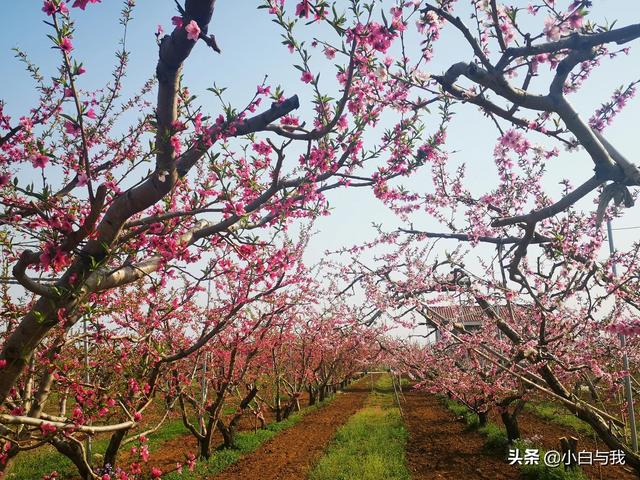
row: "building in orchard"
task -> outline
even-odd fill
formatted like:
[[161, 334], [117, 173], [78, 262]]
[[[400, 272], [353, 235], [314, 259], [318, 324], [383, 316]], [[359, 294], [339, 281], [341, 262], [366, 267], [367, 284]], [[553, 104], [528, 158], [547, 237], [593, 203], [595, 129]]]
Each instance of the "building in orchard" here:
[[[445, 324], [454, 326], [463, 329], [468, 332], [472, 332], [480, 329], [483, 324], [492, 320], [489, 315], [480, 305], [434, 305], [423, 309], [421, 312], [425, 319], [427, 326], [431, 328], [429, 335], [433, 337], [436, 342], [441, 338], [441, 334], [439, 325]], [[492, 307], [495, 312], [500, 318], [509, 319], [510, 315], [509, 308], [505, 305], [498, 305]], [[524, 314], [523, 306], [514, 306], [514, 315], [522, 318]]]

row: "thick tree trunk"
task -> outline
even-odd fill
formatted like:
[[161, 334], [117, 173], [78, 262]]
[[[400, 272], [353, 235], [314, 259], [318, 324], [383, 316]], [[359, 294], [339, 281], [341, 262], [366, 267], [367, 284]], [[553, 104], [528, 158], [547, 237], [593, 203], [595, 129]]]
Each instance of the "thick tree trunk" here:
[[625, 455], [625, 463], [635, 469], [638, 474], [640, 474], [640, 454], [634, 451], [627, 445], [622, 442], [612, 433], [607, 424], [600, 416], [586, 408], [576, 408], [577, 417], [586, 422], [595, 430], [598, 435], [609, 448], [613, 450], [622, 450]]
[[[582, 420], [589, 424], [594, 430], [601, 440], [612, 450], [622, 450], [625, 455], [625, 462], [640, 474], [640, 453], [634, 452], [630, 446], [624, 443], [612, 433], [606, 421], [598, 414], [590, 409], [582, 403], [571, 405], [565, 405]], [[570, 393], [560, 382], [551, 368], [547, 364], [539, 368], [539, 372], [551, 390], [558, 395], [566, 399], [571, 399]]]
[[297, 401], [295, 398], [292, 398], [287, 405], [283, 411], [282, 416], [283, 420], [288, 418], [292, 414], [296, 407]]
[[209, 411], [209, 418], [201, 435], [197, 436], [199, 456], [200, 459], [208, 460], [211, 455], [211, 443], [213, 432], [216, 428], [219, 421], [219, 412], [221, 408], [221, 404], [217, 407], [215, 407]]
[[228, 449], [236, 447], [235, 438], [236, 440], [236, 429], [234, 424], [230, 423], [229, 427], [225, 426], [222, 421], [218, 421], [217, 425], [219, 430], [223, 437], [223, 448], [228, 448]]
[[559, 439], [560, 445], [560, 450], [563, 455], [563, 457], [567, 459], [565, 462], [565, 470], [575, 470], [578, 464], [577, 462], [578, 454], [577, 448], [578, 440], [576, 437], [562, 437]]
[[103, 465], [104, 467], [111, 466], [112, 468], [116, 466], [117, 455], [121, 446], [123, 440], [128, 430], [119, 430], [114, 432], [111, 437], [105, 453]]
[[486, 426], [488, 419], [488, 412], [484, 411], [478, 413], [479, 425], [481, 427], [482, 427]]
[[258, 392], [257, 386], [253, 385], [247, 392], [245, 396], [239, 404], [239, 410], [233, 416], [229, 422], [228, 426], [225, 425], [223, 420], [221, 417], [217, 422], [217, 426], [223, 437], [223, 448], [236, 448], [236, 434], [239, 421], [244, 413], [256, 396]]
[[517, 419], [517, 414], [511, 414], [506, 410], [501, 413], [501, 418], [504, 425], [506, 429], [508, 440], [510, 444], [516, 440], [520, 438], [520, 434], [519, 427]]
[[212, 428], [208, 428], [202, 437], [197, 438], [198, 444], [199, 459], [204, 460], [209, 460], [211, 453], [210, 446], [211, 444]]
[[308, 405], [311, 406], [315, 405], [316, 401], [317, 401], [316, 397], [316, 393], [314, 388], [312, 387], [314, 386], [309, 386], [307, 390], [308, 390], [309, 397], [309, 401]]
[[62, 454], [71, 460], [75, 465], [82, 480], [93, 480], [98, 478], [93, 472], [86, 458], [84, 449], [82, 448], [81, 444], [74, 442], [61, 439], [54, 437], [51, 442], [56, 449]]

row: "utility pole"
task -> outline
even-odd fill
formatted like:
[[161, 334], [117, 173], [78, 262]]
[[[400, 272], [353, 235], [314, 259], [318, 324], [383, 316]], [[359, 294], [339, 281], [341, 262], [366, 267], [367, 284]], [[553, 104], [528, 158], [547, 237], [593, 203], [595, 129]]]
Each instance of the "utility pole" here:
[[204, 435], [205, 431], [204, 430], [205, 419], [204, 412], [206, 408], [207, 396], [207, 370], [208, 356], [208, 352], [205, 352], [203, 362], [202, 368], [201, 389], [201, 402], [200, 425], [200, 433]]
[[[208, 351], [205, 351], [203, 358], [201, 384], [201, 409], [199, 417], [201, 434], [204, 435], [205, 433], [205, 414], [206, 406], [208, 395], [208, 390], [207, 388], [208, 384], [207, 377]], [[210, 310], [211, 296], [211, 280], [209, 279], [207, 286], [207, 294], [206, 311], [209, 312]]]
[[[507, 280], [503, 263], [504, 257], [503, 258], [504, 253], [502, 240], [500, 239], [497, 246], [497, 255], [501, 274], [502, 280], [502, 286], [506, 293], [507, 287]], [[512, 306], [508, 296], [507, 295], [506, 300], [507, 307], [510, 313], [511, 320], [514, 321], [514, 316]], [[498, 337], [501, 342], [503, 339], [503, 335], [502, 330], [498, 329]]]
[[[84, 357], [85, 379], [87, 386], [90, 384], [89, 359], [89, 343], [87, 329], [87, 321], [86, 314], [83, 318], [84, 349]], [[85, 443], [87, 461], [90, 465], [92, 462], [92, 440], [90, 435], [87, 435]]]
[[[629, 371], [629, 362], [626, 350], [626, 338], [624, 334], [620, 334], [619, 337], [623, 354], [623, 369], [627, 372], [624, 378], [624, 385], [626, 401], [627, 401], [629, 422], [632, 447], [633, 451], [638, 451], [638, 443], [636, 423], [634, 408], [632, 388]], [[607, 219], [607, 228], [609, 248], [611, 256], [615, 253], [615, 248], [613, 238], [611, 219]], [[614, 277], [617, 277], [617, 266], [614, 260], [612, 263], [612, 270]]]

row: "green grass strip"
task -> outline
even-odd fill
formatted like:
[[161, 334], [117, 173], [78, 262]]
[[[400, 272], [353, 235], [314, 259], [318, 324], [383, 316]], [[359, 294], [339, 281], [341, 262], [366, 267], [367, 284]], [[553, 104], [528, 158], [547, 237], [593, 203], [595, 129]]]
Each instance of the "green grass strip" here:
[[583, 421], [573, 414], [572, 414], [564, 407], [555, 403], [542, 401], [543, 402], [528, 402], [524, 408], [537, 416], [561, 426], [567, 427], [579, 433], [590, 436], [594, 436], [594, 432], [590, 425]]
[[400, 412], [394, 403], [394, 396], [390, 377], [386, 374], [377, 382], [375, 391], [368, 397], [365, 407], [352, 416], [337, 432], [327, 451], [311, 472], [310, 480], [410, 480], [410, 475], [406, 467], [404, 450], [407, 440], [407, 433], [404, 427]]

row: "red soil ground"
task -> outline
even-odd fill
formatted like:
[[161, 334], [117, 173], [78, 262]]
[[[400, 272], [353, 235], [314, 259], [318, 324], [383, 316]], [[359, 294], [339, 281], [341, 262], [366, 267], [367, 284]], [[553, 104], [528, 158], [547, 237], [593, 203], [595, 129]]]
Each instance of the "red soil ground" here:
[[435, 396], [419, 392], [406, 392], [403, 407], [405, 423], [409, 435], [406, 449], [407, 465], [414, 480], [435, 480], [439, 479], [456, 480], [478, 479], [495, 480], [519, 479], [518, 468], [509, 465], [484, 450], [484, 438], [479, 433], [467, 430], [465, 424], [455, 419], [452, 413], [445, 408]]
[[353, 385], [345, 392], [340, 394], [329, 404], [314, 412], [307, 414], [298, 424], [282, 432], [264, 444], [256, 451], [246, 456], [237, 463], [213, 478], [219, 480], [258, 479], [263, 480], [302, 480], [306, 478], [312, 466], [321, 455], [339, 427], [345, 423], [347, 419], [362, 407], [370, 389], [368, 382], [360, 382]]
[[[409, 437], [407, 447], [407, 461], [413, 480], [440, 479], [485, 479], [489, 480], [516, 479], [520, 478], [519, 469], [506, 463], [484, 449], [484, 437], [475, 432], [468, 431], [464, 423], [456, 419], [434, 396], [420, 392], [409, 392], [405, 394], [406, 401], [403, 406]], [[536, 443], [540, 444], [547, 449], [559, 450], [559, 438], [565, 436], [574, 436], [579, 439], [578, 449], [595, 452], [609, 450], [606, 446], [590, 437], [577, 433], [565, 427], [551, 423], [528, 412], [523, 412], [519, 417], [520, 432], [524, 438], [537, 437]], [[633, 480], [638, 478], [633, 472], [621, 466], [585, 466], [581, 468], [590, 479], [607, 480]], [[500, 419], [495, 417], [491, 419], [500, 426]]]

